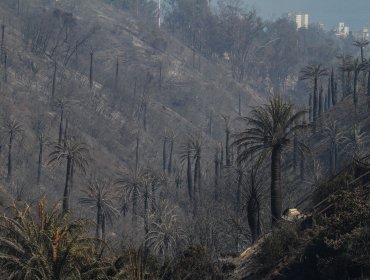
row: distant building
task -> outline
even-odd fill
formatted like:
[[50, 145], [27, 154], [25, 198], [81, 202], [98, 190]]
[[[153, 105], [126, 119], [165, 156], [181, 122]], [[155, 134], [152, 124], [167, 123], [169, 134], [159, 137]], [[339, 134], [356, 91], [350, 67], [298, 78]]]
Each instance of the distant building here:
[[288, 18], [295, 22], [297, 30], [298, 29], [303, 28], [307, 29], [309, 24], [309, 15], [304, 13], [288, 13]]
[[340, 22], [337, 27], [336, 32], [336, 36], [339, 38], [345, 38], [349, 35], [350, 31], [349, 32], [349, 27], [344, 24], [346, 23]]
[[369, 29], [368, 27], [364, 27], [364, 29], [363, 27], [360, 33], [360, 37], [363, 39], [369, 39]]

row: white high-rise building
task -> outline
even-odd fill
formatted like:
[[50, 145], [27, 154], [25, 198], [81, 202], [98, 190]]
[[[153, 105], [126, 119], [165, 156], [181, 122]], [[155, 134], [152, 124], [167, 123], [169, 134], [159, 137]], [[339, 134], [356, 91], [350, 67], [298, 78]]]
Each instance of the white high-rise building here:
[[307, 29], [309, 24], [309, 15], [304, 13], [288, 13], [288, 18], [289, 18], [295, 22], [297, 30], [298, 29], [303, 28]]
[[348, 36], [349, 34], [349, 27], [344, 24], [346, 23], [340, 22], [338, 25], [336, 35], [337, 37], [344, 38]]
[[309, 18], [308, 14], [305, 14], [299, 13], [295, 15], [295, 18], [297, 29], [303, 28], [307, 29], [308, 27]]

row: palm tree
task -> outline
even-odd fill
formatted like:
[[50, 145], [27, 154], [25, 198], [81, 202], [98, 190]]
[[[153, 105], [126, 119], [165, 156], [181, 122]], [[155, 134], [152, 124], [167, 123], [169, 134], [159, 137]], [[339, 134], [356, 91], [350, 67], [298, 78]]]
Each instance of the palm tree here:
[[132, 201], [132, 222], [136, 224], [138, 212], [138, 201], [142, 196], [144, 187], [148, 182], [149, 178], [148, 177], [148, 171], [138, 166], [138, 167], [134, 169], [130, 167], [124, 169], [120, 177], [115, 183], [123, 187], [123, 195], [120, 200], [128, 199]]
[[49, 160], [48, 165], [57, 164], [61, 164], [65, 160], [67, 161], [66, 174], [65, 185], [64, 189], [63, 202], [63, 213], [65, 214], [69, 209], [70, 185], [72, 165], [84, 174], [86, 173], [86, 168], [88, 165], [90, 157], [89, 155], [89, 151], [86, 144], [81, 142], [75, 141], [71, 139], [67, 139], [64, 144], [54, 144], [53, 151], [49, 155]]
[[48, 144], [47, 130], [47, 126], [43, 116], [41, 115], [36, 121], [34, 125], [35, 133], [38, 139], [39, 145], [38, 167], [37, 170], [37, 185], [39, 185], [41, 180], [42, 166], [43, 158], [44, 146], [47, 142]]
[[361, 72], [362, 70], [365, 74], [366, 75], [367, 73], [367, 79], [368, 77], [367, 84], [367, 91], [368, 107], [370, 110], [370, 56], [368, 59], [364, 59], [361, 64]]
[[96, 258], [98, 255], [94, 248], [94, 240], [87, 237], [87, 222], [84, 220], [75, 220], [71, 221], [67, 215], [61, 217], [59, 214], [58, 203], [48, 212], [45, 201], [43, 198], [34, 209], [27, 205], [22, 209], [18, 209], [14, 206], [14, 217], [8, 217], [4, 215], [0, 217], [0, 261], [2, 265], [2, 272], [7, 272], [10, 279], [23, 279], [27, 280], [40, 279], [52, 279], [57, 280], [70, 279], [103, 279], [108, 269], [107, 264], [101, 259]]
[[357, 125], [356, 124], [353, 128], [351, 133], [349, 137], [345, 137], [344, 142], [345, 146], [345, 150], [350, 154], [355, 161], [360, 161], [366, 154], [367, 148], [370, 140], [368, 134], [366, 130], [362, 129]]
[[100, 239], [105, 240], [106, 220], [112, 225], [112, 218], [119, 215], [119, 211], [114, 207], [114, 201], [117, 197], [117, 191], [113, 188], [113, 184], [110, 180], [102, 179], [93, 179], [89, 181], [89, 182], [85, 190], [81, 191], [86, 195], [79, 199], [79, 202], [84, 205], [88, 206], [92, 209], [96, 210], [96, 238]]
[[[254, 108], [251, 113], [251, 117], [246, 117], [242, 118], [246, 123], [246, 128], [240, 132], [234, 135], [235, 139], [233, 144], [239, 149], [239, 154], [237, 158], [237, 162], [244, 162], [248, 160], [250, 155], [258, 155], [262, 158], [271, 153], [271, 202], [272, 224], [274, 226], [281, 217], [282, 206], [281, 185], [281, 159], [282, 153], [287, 147], [291, 147], [291, 139], [295, 132], [306, 127], [306, 125], [295, 125], [307, 112], [302, 110], [295, 111], [292, 103], [285, 101], [280, 97], [275, 97], [270, 100], [268, 104], [262, 105]], [[300, 149], [309, 150], [302, 142], [298, 142]]]
[[11, 118], [5, 122], [5, 130], [9, 137], [8, 156], [8, 168], [7, 181], [10, 181], [12, 177], [12, 152], [13, 142], [16, 136], [19, 134], [23, 131], [22, 126], [22, 124], [15, 119]]
[[252, 242], [255, 242], [261, 233], [261, 219], [260, 215], [261, 209], [262, 194], [261, 190], [262, 184], [262, 177], [258, 172], [258, 164], [254, 167], [252, 167], [249, 173], [249, 177], [248, 186], [246, 190], [244, 191], [243, 195], [245, 199], [247, 211], [247, 218], [249, 227], [251, 232]]
[[353, 60], [352, 56], [348, 55], [341, 55], [337, 57], [340, 59], [340, 64], [339, 69], [342, 73], [342, 90], [343, 98], [351, 93], [351, 80], [352, 64], [352, 60]]
[[58, 98], [54, 104], [55, 107], [60, 110], [60, 120], [59, 127], [58, 142], [59, 146], [62, 142], [63, 132], [63, 124], [65, 112], [68, 107], [70, 102], [68, 99], [64, 98]]
[[345, 139], [344, 135], [338, 127], [336, 121], [334, 121], [328, 124], [329, 125], [324, 126], [323, 133], [326, 138], [330, 143], [330, 169], [331, 175], [334, 175], [337, 169], [338, 165], [338, 149], [339, 145], [343, 143]]
[[[312, 82], [313, 82], [313, 92], [311, 96], [313, 96], [313, 102], [312, 106], [313, 118], [314, 122], [318, 117], [319, 116], [318, 107], [318, 82], [320, 78], [328, 75], [328, 70], [325, 68], [320, 64], [314, 64], [306, 66], [301, 70], [300, 75], [300, 80], [308, 80]], [[311, 104], [310, 102], [310, 106], [311, 108]]]
[[361, 60], [361, 62], [364, 61], [364, 48], [368, 46], [370, 42], [364, 38], [360, 38], [362, 39], [354, 40], [353, 45], [354, 46], [360, 48]]
[[353, 97], [355, 108], [357, 108], [358, 100], [357, 86], [358, 84], [358, 75], [362, 68], [362, 65], [358, 58], [354, 58], [356, 59], [353, 59], [351, 64], [350, 67], [354, 74], [353, 85]]
[[201, 155], [203, 143], [203, 139], [199, 136], [195, 136], [191, 138], [191, 146], [193, 151], [195, 163], [194, 164], [194, 198], [195, 196], [197, 191], [200, 196], [201, 180]]
[[177, 220], [177, 216], [174, 212], [175, 209], [169, 207], [169, 204], [164, 201], [162, 201], [159, 205], [158, 209], [154, 215], [150, 226], [151, 228], [146, 236], [146, 244], [156, 253], [163, 257], [173, 256], [175, 254], [178, 247], [181, 242], [185, 241], [186, 237], [184, 231], [180, 228]]

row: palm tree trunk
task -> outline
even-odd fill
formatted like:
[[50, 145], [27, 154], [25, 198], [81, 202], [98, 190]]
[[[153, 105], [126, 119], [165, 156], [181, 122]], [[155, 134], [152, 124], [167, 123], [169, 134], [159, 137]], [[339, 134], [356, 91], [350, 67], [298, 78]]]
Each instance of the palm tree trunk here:
[[106, 222], [105, 215], [102, 215], [102, 240], [105, 241], [106, 241]]
[[59, 129], [58, 144], [60, 145], [62, 141], [63, 129], [64, 112], [64, 111], [63, 107], [62, 109], [61, 107], [61, 111], [60, 120]]
[[272, 222], [272, 226], [275, 226], [280, 219], [281, 217], [282, 206], [281, 183], [281, 147], [279, 146], [275, 146], [272, 151], [271, 160], [271, 206]]
[[173, 154], [174, 142], [174, 138], [171, 138], [170, 151], [168, 166], [168, 170], [167, 168], [168, 174], [170, 174], [172, 173], [172, 160]]
[[254, 243], [257, 239], [260, 234], [260, 230], [259, 207], [259, 203], [257, 199], [253, 194], [248, 203], [247, 217], [248, 223], [249, 226], [251, 231], [252, 243]]
[[90, 64], [89, 79], [89, 86], [91, 90], [93, 86], [93, 51], [90, 51]]
[[353, 84], [354, 88], [353, 86], [354, 90], [353, 95], [354, 105], [356, 109], [357, 107], [358, 100], [357, 91], [357, 85], [358, 75], [358, 71], [359, 70], [355, 69], [354, 74], [354, 86]]
[[43, 140], [40, 140], [39, 145], [39, 152], [38, 163], [37, 180], [37, 185], [41, 184], [40, 183], [41, 177], [42, 164], [43, 148]]
[[136, 186], [133, 190], [132, 199], [132, 222], [135, 226], [136, 225], [137, 219], [137, 206], [138, 194], [139, 196], [138, 191]]
[[152, 211], [153, 213], [156, 209], [156, 184], [153, 182], [152, 181], [151, 188], [152, 186], [151, 193], [151, 205]]
[[331, 144], [330, 155], [330, 167], [331, 175], [333, 176], [335, 172], [335, 143], [332, 142]]
[[190, 150], [188, 150], [187, 155], [187, 177], [188, 191], [189, 199], [192, 200], [192, 182], [191, 165], [191, 157]]
[[241, 169], [239, 169], [238, 172], [237, 189], [236, 196], [236, 213], [239, 214], [241, 209], [241, 191], [242, 185], [243, 173]]
[[167, 171], [166, 170], [166, 156], [167, 158], [166, 149], [167, 137], [165, 137], [163, 141], [163, 172]]
[[9, 142], [8, 159], [8, 168], [7, 181], [9, 182], [11, 180], [12, 174], [12, 146], [13, 138], [13, 134], [11, 131], [9, 138]]
[[215, 156], [214, 162], [215, 166], [215, 174], [214, 181], [215, 179], [214, 186], [214, 200], [217, 201], [218, 201], [218, 190], [219, 168], [219, 166], [218, 151], [217, 149]]
[[230, 131], [229, 129], [226, 129], [226, 142], [225, 146], [226, 158], [226, 165], [229, 166], [231, 165], [230, 160], [230, 149], [229, 145]]
[[368, 71], [368, 75], [367, 90], [368, 105], [368, 109], [370, 109], [370, 67]]
[[52, 90], [51, 97], [53, 101], [54, 99], [55, 93], [56, 81], [57, 65], [56, 59], [54, 62], [54, 69], [52, 81]]
[[97, 206], [96, 229], [96, 237], [98, 240], [101, 236], [100, 232], [101, 228], [102, 220], [101, 221], [102, 216], [101, 209], [101, 203], [100, 198], [99, 196]]
[[71, 166], [72, 160], [69, 156], [67, 159], [67, 161], [66, 178], [64, 191], [63, 202], [63, 214], [66, 214], [69, 210], [69, 197], [70, 193], [69, 184], [71, 170]]
[[298, 157], [298, 138], [296, 133], [294, 133], [293, 146], [293, 163], [294, 177], [297, 173]]
[[315, 121], [317, 119], [318, 115], [318, 79], [316, 76], [314, 79], [314, 84], [313, 101], [313, 120]]
[[149, 193], [148, 186], [147, 183], [145, 187], [144, 204], [144, 231], [145, 235], [147, 235], [149, 230], [148, 219], [148, 199]]

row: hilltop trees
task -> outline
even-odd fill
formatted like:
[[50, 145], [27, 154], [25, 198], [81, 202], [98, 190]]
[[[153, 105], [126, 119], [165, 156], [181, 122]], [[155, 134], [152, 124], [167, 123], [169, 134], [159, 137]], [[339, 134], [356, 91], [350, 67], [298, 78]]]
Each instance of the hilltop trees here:
[[[238, 162], [243, 162], [248, 160], [249, 156], [257, 154], [261, 157], [265, 157], [271, 154], [271, 203], [272, 225], [275, 225], [281, 216], [282, 208], [281, 183], [281, 161], [282, 153], [291, 143], [292, 137], [294, 132], [305, 127], [304, 125], [296, 125], [306, 112], [304, 111], [294, 111], [292, 103], [285, 101], [280, 97], [275, 97], [266, 104], [253, 109], [250, 117], [243, 118], [246, 126], [243, 130], [236, 134], [234, 143], [240, 151], [237, 158]], [[306, 149], [306, 146], [300, 143], [301, 148]]]

